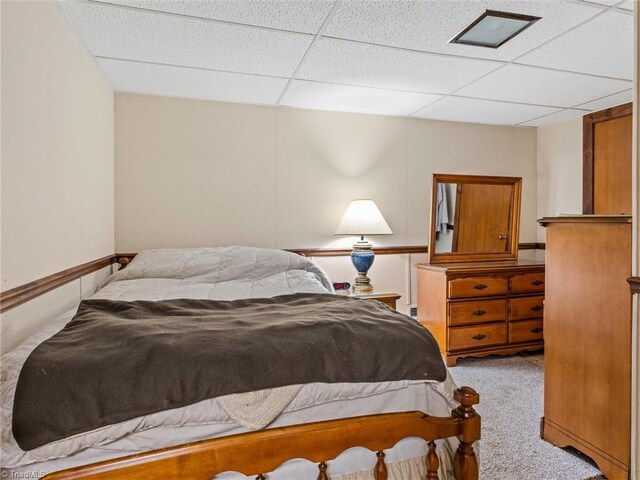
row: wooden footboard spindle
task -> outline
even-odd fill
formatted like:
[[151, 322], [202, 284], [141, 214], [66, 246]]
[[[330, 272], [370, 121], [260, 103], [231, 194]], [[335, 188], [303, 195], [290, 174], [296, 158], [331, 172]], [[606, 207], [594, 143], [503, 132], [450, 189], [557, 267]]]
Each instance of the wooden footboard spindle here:
[[324, 462], [320, 462], [318, 466], [319, 472], [319, 476], [318, 474], [317, 480], [329, 480], [329, 478], [327, 472], [328, 467], [326, 463]]
[[457, 436], [460, 443], [455, 455], [453, 464], [454, 468], [454, 475], [456, 479], [478, 479], [479, 473], [477, 458], [473, 447], [473, 443], [480, 439], [480, 417], [474, 410], [473, 405], [479, 403], [479, 396], [471, 387], [462, 387], [454, 391], [454, 399], [461, 404], [457, 409], [452, 412], [454, 417], [462, 419], [462, 433]]
[[436, 451], [436, 445], [434, 441], [430, 441], [428, 444], [429, 449], [426, 460], [427, 466], [427, 473], [426, 480], [438, 480], [439, 460]]
[[375, 466], [374, 471], [374, 476], [375, 480], [387, 480], [388, 473], [386, 465], [384, 461], [385, 453], [382, 451], [377, 451], [376, 455], [378, 459]]
[[436, 417], [415, 411], [372, 415], [281, 427], [206, 440], [125, 457], [53, 473], [44, 478], [51, 480], [146, 480], [150, 478], [161, 478], [165, 480], [209, 480], [217, 474], [228, 471], [236, 471], [259, 480], [268, 480], [267, 472], [271, 472], [286, 461], [295, 458], [303, 458], [320, 465], [317, 480], [329, 480], [327, 462], [349, 448], [359, 446], [378, 453], [374, 471], [376, 480], [387, 480], [388, 476], [384, 450], [391, 448], [402, 439], [409, 437], [420, 437], [428, 442], [426, 480], [437, 480], [439, 463], [434, 440], [456, 436], [460, 444], [453, 461], [455, 480], [478, 480], [478, 464], [472, 443], [480, 439], [481, 418], [472, 407], [479, 402], [479, 395], [470, 387], [461, 387], [454, 392], [454, 399], [461, 404], [449, 417]]

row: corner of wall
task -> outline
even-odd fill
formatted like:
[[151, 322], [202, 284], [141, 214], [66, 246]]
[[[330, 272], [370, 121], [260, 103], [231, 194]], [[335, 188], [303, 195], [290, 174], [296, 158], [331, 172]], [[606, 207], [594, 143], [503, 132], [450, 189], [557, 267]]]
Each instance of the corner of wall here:
[[[94, 59], [75, 36], [54, 0], [1, 2], [2, 40], [2, 189], [1, 248], [2, 278], [1, 290], [5, 291], [51, 274], [113, 253], [115, 240], [114, 189], [114, 93]], [[27, 330], [28, 321], [17, 320], [17, 313], [2, 314], [3, 345], [10, 344]], [[67, 301], [44, 297], [43, 302], [52, 301], [51, 313], [59, 309], [53, 305], [67, 306]], [[77, 303], [77, 296], [62, 288], [60, 295]]]

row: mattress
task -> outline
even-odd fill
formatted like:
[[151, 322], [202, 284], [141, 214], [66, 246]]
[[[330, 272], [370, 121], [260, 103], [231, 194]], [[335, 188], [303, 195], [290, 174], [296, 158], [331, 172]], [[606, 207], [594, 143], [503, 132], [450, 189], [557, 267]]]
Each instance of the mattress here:
[[[332, 293], [331, 283], [322, 270], [307, 259], [286, 252], [245, 247], [226, 247], [222, 249], [180, 249], [142, 252], [125, 270], [116, 273], [92, 298], [127, 300], [155, 300], [179, 298], [201, 298], [223, 300], [266, 297], [291, 293]], [[36, 346], [62, 328], [75, 312], [70, 311], [2, 357], [2, 468], [14, 473], [45, 473], [150, 450], [225, 435], [248, 432], [255, 426], [228, 408], [229, 403], [225, 398], [211, 399], [181, 408], [149, 415], [75, 436], [25, 452], [18, 447], [11, 432], [11, 418], [14, 391], [21, 365]], [[456, 405], [453, 399], [454, 383], [448, 375], [445, 382], [404, 381], [352, 384], [305, 384], [291, 390], [270, 392], [271, 397], [280, 397], [281, 410], [275, 412], [267, 426], [273, 427], [376, 413], [417, 410], [438, 416], [447, 416]], [[356, 447], [329, 463], [329, 474], [334, 477], [371, 468], [375, 462], [375, 454]], [[279, 468], [269, 479], [290, 479], [317, 478], [317, 468], [308, 461], [296, 459]], [[406, 439], [388, 452], [388, 464], [419, 458], [425, 454], [425, 443], [418, 439]], [[439, 442], [439, 455], [443, 463], [442, 478], [447, 476], [448, 458], [456, 443]], [[238, 478], [237, 474], [223, 474], [220, 478]]]

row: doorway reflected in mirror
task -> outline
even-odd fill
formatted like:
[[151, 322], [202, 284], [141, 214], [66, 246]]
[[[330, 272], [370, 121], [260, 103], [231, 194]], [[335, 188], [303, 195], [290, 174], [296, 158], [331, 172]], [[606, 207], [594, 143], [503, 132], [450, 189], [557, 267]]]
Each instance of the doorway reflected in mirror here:
[[520, 204], [521, 177], [508, 177], [434, 174], [429, 249], [429, 263], [444, 263], [466, 261], [503, 260], [515, 260], [517, 252]]

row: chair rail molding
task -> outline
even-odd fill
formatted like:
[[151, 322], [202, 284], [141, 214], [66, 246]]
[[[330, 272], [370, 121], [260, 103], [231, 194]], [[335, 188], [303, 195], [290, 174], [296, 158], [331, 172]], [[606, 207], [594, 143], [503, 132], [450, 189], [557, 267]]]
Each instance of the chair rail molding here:
[[[95, 260], [78, 265], [0, 293], [0, 312], [4, 312], [27, 302], [57, 288], [84, 276], [116, 263], [123, 267], [133, 259], [137, 253], [118, 253], [99, 258]], [[326, 257], [349, 256], [352, 249], [299, 248], [301, 249], [284, 249], [290, 252], [309, 257]], [[428, 248], [425, 244], [415, 246], [387, 246], [374, 248], [376, 255], [427, 254]], [[545, 249], [545, 243], [533, 242], [529, 243], [521, 243], [518, 249], [523, 250]]]

